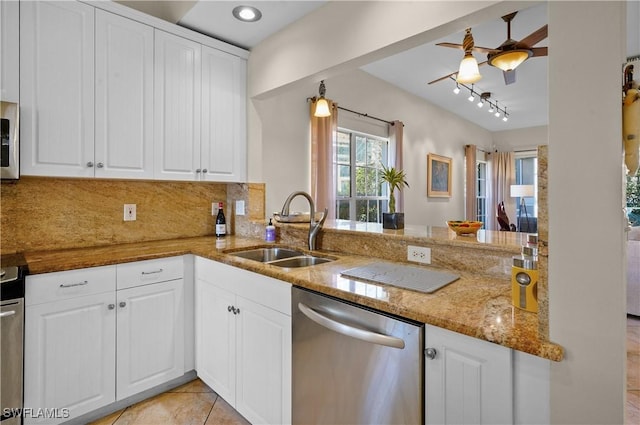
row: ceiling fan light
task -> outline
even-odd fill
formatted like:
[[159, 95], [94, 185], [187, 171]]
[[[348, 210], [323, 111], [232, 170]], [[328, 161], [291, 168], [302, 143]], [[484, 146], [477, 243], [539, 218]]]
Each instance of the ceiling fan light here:
[[459, 70], [456, 77], [456, 81], [460, 83], [474, 83], [480, 80], [482, 77], [480, 73], [477, 61], [471, 53], [467, 53], [460, 63]]
[[532, 55], [532, 51], [525, 49], [516, 49], [514, 50], [504, 51], [491, 56], [488, 60], [489, 64], [502, 70], [503, 71], [508, 71], [513, 70]]

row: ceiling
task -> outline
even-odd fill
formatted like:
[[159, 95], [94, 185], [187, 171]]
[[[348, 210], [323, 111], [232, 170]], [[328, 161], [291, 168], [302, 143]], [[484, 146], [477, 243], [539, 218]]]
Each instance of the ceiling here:
[[[475, 92], [491, 92], [491, 100], [507, 110], [510, 119], [506, 122], [488, 113], [486, 106], [481, 109], [467, 100], [470, 92], [463, 88], [459, 95], [453, 95], [454, 82], [448, 79], [429, 86], [428, 82], [456, 71], [464, 52], [460, 50], [437, 46], [438, 42], [462, 43], [465, 32], [461, 31], [426, 45], [420, 46], [362, 67], [367, 72], [447, 110], [490, 131], [499, 131], [546, 125], [548, 121], [547, 57], [530, 58], [517, 68], [516, 83], [505, 85], [501, 70], [487, 65], [481, 66], [480, 71], [483, 77], [474, 87]], [[269, 36], [323, 5], [325, 1], [191, 1], [150, 1], [122, 0], [125, 5], [249, 50]], [[520, 40], [548, 22], [546, 2], [528, 9], [520, 10], [511, 23], [511, 39]], [[507, 40], [507, 24], [499, 18], [473, 26], [472, 31], [476, 46], [495, 48]], [[241, 22], [232, 18], [231, 9], [240, 4], [258, 7], [263, 15], [260, 21], [252, 23]], [[628, 0], [628, 10], [632, 16], [640, 15], [637, 1]], [[538, 43], [537, 47], [550, 46], [546, 38]], [[479, 63], [487, 59], [476, 52], [475, 56]]]

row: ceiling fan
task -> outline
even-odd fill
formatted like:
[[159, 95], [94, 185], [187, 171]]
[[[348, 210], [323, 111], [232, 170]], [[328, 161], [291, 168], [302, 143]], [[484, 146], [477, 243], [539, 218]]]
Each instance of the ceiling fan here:
[[[471, 51], [479, 52], [487, 55], [487, 60], [478, 64], [480, 66], [487, 64], [501, 69], [503, 72], [505, 83], [507, 85], [514, 83], [516, 79], [515, 73], [516, 67], [531, 57], [547, 56], [548, 52], [548, 47], [532, 47], [547, 37], [548, 33], [548, 25], [544, 25], [537, 30], [522, 39], [519, 41], [511, 39], [511, 22], [517, 13], [517, 11], [501, 17], [507, 24], [507, 40], [496, 48], [487, 48], [474, 45], [471, 33], [471, 29], [468, 29], [463, 44], [450, 43], [446, 42], [436, 44], [440, 46], [460, 49], [465, 51], [465, 59], [471, 55]], [[428, 83], [431, 84], [451, 77], [460, 73], [457, 71], [444, 76]]]

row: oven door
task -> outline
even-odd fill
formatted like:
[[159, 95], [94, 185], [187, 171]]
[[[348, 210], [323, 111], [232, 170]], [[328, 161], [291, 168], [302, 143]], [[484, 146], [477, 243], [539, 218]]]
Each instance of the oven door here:
[[19, 164], [20, 160], [19, 153], [19, 108], [17, 103], [7, 102], [2, 101], [0, 104], [0, 146], [1, 150], [0, 161], [0, 178], [5, 179], [19, 179]]
[[23, 408], [23, 340], [24, 318], [24, 298], [2, 301], [0, 308], [0, 322], [1, 330], [0, 339], [2, 343], [0, 347], [0, 358], [2, 362], [0, 370], [0, 383], [1, 425], [17, 425], [22, 423], [22, 419], [18, 412]]

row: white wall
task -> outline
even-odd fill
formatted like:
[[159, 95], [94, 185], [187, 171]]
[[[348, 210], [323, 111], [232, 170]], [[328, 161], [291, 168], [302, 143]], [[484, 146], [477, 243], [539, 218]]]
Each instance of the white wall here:
[[537, 127], [533, 127], [514, 130], [508, 130], [496, 132], [493, 132], [493, 142], [496, 149], [500, 151], [534, 150], [540, 145], [548, 145], [548, 126], [539, 126]]
[[[551, 365], [552, 423], [565, 423], [624, 424], [625, 368], [625, 310], [624, 239], [621, 131], [621, 68], [624, 58], [625, 23], [624, 2], [588, 2], [549, 2], [549, 185], [549, 290], [551, 339], [561, 344], [566, 350], [566, 360]], [[598, 60], [585, 63], [583, 58], [592, 56], [594, 47], [598, 52]]]
[[[552, 340], [565, 347], [566, 359], [551, 366], [551, 423], [561, 424], [574, 423], [624, 423], [625, 354], [624, 247], [622, 204], [622, 167], [620, 111], [620, 75], [625, 37], [624, 2], [571, 2], [549, 1], [549, 79], [550, 83], [549, 162], [549, 192], [550, 242], [549, 255], [550, 323]], [[372, 52], [383, 54], [390, 38], [403, 36], [403, 16], [389, 15], [384, 21], [385, 41], [378, 45], [354, 46], [352, 27], [332, 25], [332, 16], [324, 10], [321, 21], [315, 23], [328, 29], [332, 45], [340, 50], [333, 57], [328, 49], [323, 49], [321, 58], [313, 58], [314, 50], [303, 46], [314, 47], [319, 42], [312, 31], [281, 32], [275, 45], [269, 41], [259, 53], [249, 59], [250, 79], [254, 84], [252, 93], [262, 94], [305, 79], [315, 82], [303, 90], [306, 96], [316, 93], [320, 77], [340, 74]], [[453, 2], [444, 5], [439, 1], [438, 6], [447, 7], [446, 19], [462, 17], [474, 9], [466, 3]], [[502, 3], [488, 9], [495, 19], [509, 11], [513, 4]], [[260, 131], [250, 128], [250, 144], [261, 150]], [[367, 23], [368, 2], [359, 2], [357, 7], [364, 15], [362, 22]], [[465, 23], [480, 19], [475, 15], [454, 26], [456, 31], [463, 29]], [[424, 30], [433, 28], [434, 15], [427, 15]], [[250, 110], [254, 126], [265, 120]], [[286, 53], [289, 34], [297, 48]], [[592, 57], [595, 48], [598, 52], [598, 60], [585, 62], [584, 58]], [[249, 164], [251, 177], [251, 168], [260, 169], [261, 164]], [[355, 23], [359, 19], [354, 12], [350, 17]], [[305, 23], [313, 22], [313, 13]], [[289, 68], [301, 64], [294, 72]], [[527, 6], [519, 2], [517, 8]]]
[[[346, 108], [391, 121], [397, 119], [404, 122], [404, 167], [410, 187], [405, 189], [405, 223], [412, 224], [444, 226], [447, 219], [464, 219], [464, 144], [473, 143], [486, 148], [492, 144], [492, 136], [490, 132], [402, 90], [363, 71], [356, 70], [325, 80], [327, 97]], [[266, 196], [267, 214], [279, 210], [288, 194], [296, 190], [310, 191], [309, 177], [309, 106], [305, 99], [317, 93], [317, 84], [302, 83], [294, 85], [278, 96], [254, 102], [261, 121], [262, 147], [262, 174], [266, 185]], [[426, 193], [427, 153], [434, 153], [452, 158], [452, 198], [427, 198]], [[357, 119], [357, 115], [339, 110], [339, 125], [345, 125], [352, 120], [363, 121], [359, 124], [374, 127], [371, 131], [386, 132], [386, 125], [366, 118]]]

